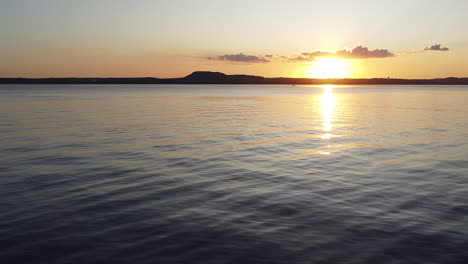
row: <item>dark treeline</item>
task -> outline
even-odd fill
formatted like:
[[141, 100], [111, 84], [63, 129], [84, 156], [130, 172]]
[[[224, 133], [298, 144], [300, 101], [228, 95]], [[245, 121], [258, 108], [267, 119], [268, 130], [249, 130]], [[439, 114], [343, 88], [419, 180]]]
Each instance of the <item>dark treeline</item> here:
[[458, 78], [452, 77], [448, 78], [428, 79], [403, 79], [383, 78], [361, 79], [321, 79], [299, 78], [267, 78], [259, 76], [245, 75], [228, 75], [217, 72], [201, 72], [199, 71], [182, 78], [153, 78], [149, 77], [143, 78], [0, 78], [0, 84], [272, 84], [295, 85], [326, 84], [349, 85], [445, 85], [468, 85], [468, 78]]

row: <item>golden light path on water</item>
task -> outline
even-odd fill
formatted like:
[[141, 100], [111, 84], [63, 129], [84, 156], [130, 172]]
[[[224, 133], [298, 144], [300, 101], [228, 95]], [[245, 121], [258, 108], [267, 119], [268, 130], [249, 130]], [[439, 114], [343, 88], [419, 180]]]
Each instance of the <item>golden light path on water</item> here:
[[[320, 98], [320, 104], [322, 119], [323, 128], [324, 134], [320, 138], [324, 140], [330, 140], [333, 136], [332, 131], [333, 127], [333, 123], [334, 113], [336, 105], [336, 97], [333, 93], [333, 85], [323, 85], [323, 92]], [[331, 152], [321, 152], [327, 155]], [[330, 148], [330, 144], [326, 147]]]

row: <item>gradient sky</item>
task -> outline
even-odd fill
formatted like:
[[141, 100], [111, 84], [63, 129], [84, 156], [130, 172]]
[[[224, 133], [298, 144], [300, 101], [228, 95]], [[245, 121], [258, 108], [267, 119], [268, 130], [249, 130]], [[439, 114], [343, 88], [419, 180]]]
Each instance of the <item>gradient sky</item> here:
[[[300, 55], [305, 52], [327, 51], [333, 56], [336, 51], [351, 50], [360, 45], [371, 50], [387, 50], [393, 56], [356, 58], [349, 56], [346, 60], [351, 66], [348, 77], [398, 77], [405, 78], [468, 77], [468, 0], [374, 0], [318, 1], [308, 0], [270, 1], [238, 0], [234, 1], [218, 0], [82, 0], [78, 1], [52, 0], [0, 0], [0, 77], [178, 77], [187, 75], [196, 70], [220, 71], [229, 74], [249, 74], [273, 77], [309, 77], [307, 72], [314, 58]], [[436, 44], [449, 51], [424, 49]]]

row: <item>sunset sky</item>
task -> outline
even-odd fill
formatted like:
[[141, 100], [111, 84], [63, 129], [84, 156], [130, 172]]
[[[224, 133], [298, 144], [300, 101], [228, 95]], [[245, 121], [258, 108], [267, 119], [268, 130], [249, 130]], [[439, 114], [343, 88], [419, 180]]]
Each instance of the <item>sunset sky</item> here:
[[337, 77], [358, 78], [386, 77], [405, 78], [468, 77], [468, 1], [464, 0], [368, 0], [324, 1], [302, 0], [279, 1], [225, 0], [140, 0], [136, 1], [120, 0], [88, 0], [74, 1], [52, 0], [0, 0], [0, 77], [181, 77], [198, 70], [218, 71], [230, 74], [248, 74], [272, 77], [320, 77], [313, 67], [321, 61], [340, 61], [336, 65], [346, 67]]

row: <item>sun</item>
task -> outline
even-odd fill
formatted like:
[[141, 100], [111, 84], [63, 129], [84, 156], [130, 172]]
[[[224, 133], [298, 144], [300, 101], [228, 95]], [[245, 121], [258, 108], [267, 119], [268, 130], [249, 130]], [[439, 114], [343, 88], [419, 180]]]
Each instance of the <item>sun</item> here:
[[349, 67], [348, 63], [345, 60], [336, 58], [317, 58], [312, 64], [312, 65], [308, 70], [309, 76], [313, 78], [325, 79], [330, 78], [344, 78], [348, 75]]

